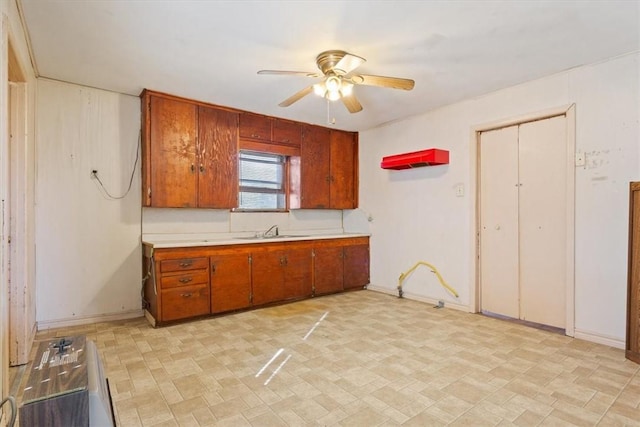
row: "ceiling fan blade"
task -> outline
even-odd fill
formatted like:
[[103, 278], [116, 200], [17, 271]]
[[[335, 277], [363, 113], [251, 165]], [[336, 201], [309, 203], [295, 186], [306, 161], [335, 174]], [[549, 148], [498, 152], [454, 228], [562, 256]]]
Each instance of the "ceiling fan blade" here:
[[356, 113], [362, 110], [363, 108], [362, 106], [358, 100], [355, 96], [356, 95], [352, 93], [351, 95], [347, 96], [342, 96], [341, 99], [343, 103], [350, 113]]
[[392, 77], [368, 75], [354, 75], [349, 78], [349, 81], [356, 84], [385, 87], [397, 89], [410, 90], [414, 88], [415, 82], [410, 79]]
[[257, 72], [257, 74], [270, 75], [301, 75], [309, 77], [318, 77], [322, 76], [320, 74], [315, 72], [295, 71], [272, 70], [261, 70]]
[[354, 70], [366, 61], [364, 58], [357, 56], [352, 54], [346, 53], [336, 64], [333, 68], [333, 70], [342, 75], [347, 74]]
[[293, 95], [279, 104], [280, 107], [287, 107], [299, 100], [313, 91], [313, 86], [308, 86]]

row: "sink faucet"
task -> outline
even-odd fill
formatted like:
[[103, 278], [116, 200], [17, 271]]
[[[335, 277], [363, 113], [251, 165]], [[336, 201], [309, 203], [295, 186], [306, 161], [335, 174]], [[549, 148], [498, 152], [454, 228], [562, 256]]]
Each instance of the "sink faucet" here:
[[280, 235], [279, 234], [278, 225], [276, 224], [274, 225], [273, 225], [267, 230], [263, 233], [263, 236], [266, 237], [270, 237], [270, 234], [273, 230], [273, 234], [271, 236], [271, 237]]

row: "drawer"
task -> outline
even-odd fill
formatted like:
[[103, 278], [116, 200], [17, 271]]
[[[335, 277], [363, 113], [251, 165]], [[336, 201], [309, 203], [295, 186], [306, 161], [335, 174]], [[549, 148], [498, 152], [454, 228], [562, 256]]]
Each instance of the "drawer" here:
[[161, 278], [161, 289], [201, 284], [208, 284], [208, 270], [204, 269], [199, 270], [188, 270], [178, 274], [164, 275]]
[[203, 257], [201, 258], [187, 258], [171, 260], [164, 260], [160, 262], [160, 270], [162, 273], [176, 271], [196, 269], [206, 269], [208, 266], [208, 257]]
[[162, 321], [168, 321], [189, 318], [209, 314], [210, 299], [209, 294], [209, 288], [207, 284], [203, 285], [186, 286], [162, 291], [162, 306], [161, 310], [162, 316]]

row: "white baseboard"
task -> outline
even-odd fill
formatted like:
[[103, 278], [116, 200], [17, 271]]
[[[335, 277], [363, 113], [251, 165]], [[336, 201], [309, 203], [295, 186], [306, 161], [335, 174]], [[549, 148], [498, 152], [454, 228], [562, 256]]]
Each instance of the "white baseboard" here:
[[[439, 299], [432, 298], [414, 294], [404, 291], [403, 292], [403, 298], [426, 303], [436, 306], [438, 303]], [[398, 296], [397, 288], [391, 289], [369, 284], [367, 287], [367, 290], [383, 293], [391, 295]], [[446, 300], [444, 300], [444, 308], [449, 308], [465, 312], [470, 312], [469, 306]]]
[[626, 349], [626, 342], [617, 338], [600, 334], [590, 331], [586, 331], [575, 328], [574, 338], [580, 339], [617, 348], [622, 349]]
[[143, 316], [143, 309], [136, 309], [138, 310], [133, 310], [115, 313], [99, 315], [95, 316], [77, 317], [70, 319], [60, 319], [49, 321], [37, 321], [37, 331], [66, 327], [84, 325], [96, 323], [129, 319]]

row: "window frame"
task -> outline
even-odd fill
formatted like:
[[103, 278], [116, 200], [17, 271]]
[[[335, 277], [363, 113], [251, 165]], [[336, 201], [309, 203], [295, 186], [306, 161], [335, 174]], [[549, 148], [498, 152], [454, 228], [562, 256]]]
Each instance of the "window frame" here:
[[[238, 205], [240, 205], [240, 195], [244, 190], [262, 189], [262, 191], [252, 191], [255, 193], [274, 194], [282, 194], [284, 202], [282, 207], [274, 208], [255, 208], [238, 206], [234, 211], [255, 212], [285, 212], [289, 211], [289, 172], [290, 156], [283, 153], [264, 150], [258, 150], [240, 147], [238, 151]], [[273, 190], [265, 187], [247, 187], [241, 185], [242, 179], [241, 173], [242, 155], [243, 153], [268, 156], [278, 156], [282, 158], [282, 176], [281, 189], [277, 189]], [[253, 192], [251, 191], [244, 191], [247, 192]]]

